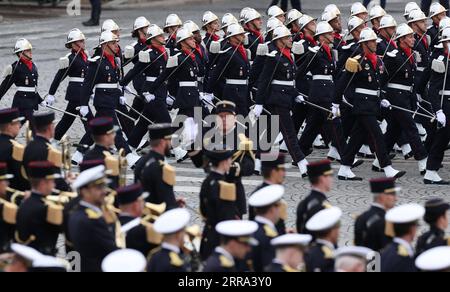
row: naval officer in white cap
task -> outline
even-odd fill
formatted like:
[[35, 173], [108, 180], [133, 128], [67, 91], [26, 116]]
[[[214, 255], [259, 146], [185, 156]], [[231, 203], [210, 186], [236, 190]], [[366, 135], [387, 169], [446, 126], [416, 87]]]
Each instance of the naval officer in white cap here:
[[386, 215], [386, 221], [388, 227], [392, 226], [393, 230], [388, 230], [391, 228], [386, 228], [388, 233], [393, 233], [394, 239], [392, 243], [388, 245], [381, 255], [381, 272], [415, 272], [417, 271], [414, 260], [415, 256], [414, 248], [412, 244], [415, 240], [417, 233], [419, 221], [425, 215], [425, 208], [417, 204], [408, 204], [397, 207], [389, 211]]
[[312, 235], [296, 234], [286, 234], [278, 237], [270, 241], [274, 247], [276, 251], [276, 257], [273, 259], [271, 264], [265, 268], [265, 272], [297, 272], [304, 271], [304, 253], [306, 249], [312, 240]]
[[340, 231], [340, 222], [342, 215], [342, 210], [336, 207], [330, 207], [332, 208], [325, 209], [319, 212], [308, 221], [306, 225], [307, 230], [311, 232], [315, 238], [315, 241], [312, 246], [306, 257], [306, 266], [307, 272], [334, 272], [335, 258], [335, 250], [338, 243]]

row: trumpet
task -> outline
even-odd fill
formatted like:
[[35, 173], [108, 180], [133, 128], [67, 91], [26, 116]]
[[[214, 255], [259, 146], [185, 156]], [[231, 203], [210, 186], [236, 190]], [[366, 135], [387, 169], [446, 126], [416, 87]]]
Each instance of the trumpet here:
[[158, 215], [158, 216], [165, 212], [167, 207], [165, 203], [158, 204], [148, 203], [149, 202], [145, 203], [145, 207], [144, 214], [148, 215], [151, 214]]
[[119, 158], [118, 156], [119, 162], [119, 186], [121, 186], [121, 187], [126, 185], [126, 178], [128, 163], [126, 158], [126, 154], [124, 149], [120, 149], [119, 154]]

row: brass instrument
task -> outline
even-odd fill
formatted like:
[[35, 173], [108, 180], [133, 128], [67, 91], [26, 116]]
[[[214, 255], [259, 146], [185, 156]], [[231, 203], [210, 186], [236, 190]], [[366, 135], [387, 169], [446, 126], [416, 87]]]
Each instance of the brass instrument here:
[[126, 185], [127, 181], [126, 174], [127, 176], [127, 171], [128, 163], [126, 158], [126, 154], [124, 149], [120, 149], [119, 152], [119, 158], [118, 156], [119, 164], [119, 186], [122, 187]]
[[196, 272], [201, 270], [202, 266], [202, 261], [200, 255], [201, 235], [202, 237], [200, 226], [196, 225], [192, 225], [185, 229], [186, 234], [185, 236], [183, 250], [187, 256], [189, 261], [190, 261], [191, 265], [192, 272]]
[[26, 121], [24, 125], [25, 129], [25, 136], [26, 144], [28, 145], [33, 139], [33, 134], [31, 129], [30, 128], [30, 122], [28, 121]]
[[67, 135], [64, 135], [60, 141], [59, 144], [61, 145], [62, 159], [62, 167], [64, 172], [64, 176], [67, 178], [70, 176], [71, 172], [72, 165], [71, 160], [71, 148], [72, 146]]
[[20, 204], [17, 200], [19, 199], [17, 198], [24, 198], [26, 195], [26, 193], [22, 191], [21, 191], [8, 187], [7, 190], [7, 192], [11, 193], [12, 195], [11, 194], [10, 202], [17, 205], [21, 205]]

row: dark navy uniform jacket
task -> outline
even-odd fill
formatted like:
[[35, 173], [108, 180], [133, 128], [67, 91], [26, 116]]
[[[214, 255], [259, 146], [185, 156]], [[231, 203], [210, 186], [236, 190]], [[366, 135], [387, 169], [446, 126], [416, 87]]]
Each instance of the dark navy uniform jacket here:
[[271, 244], [271, 240], [278, 236], [278, 231], [268, 224], [261, 222], [263, 220], [257, 220], [260, 218], [256, 216], [255, 221], [258, 225], [258, 230], [255, 232], [254, 237], [258, 242], [258, 246], [254, 246], [252, 249], [252, 257], [253, 265], [255, 272], [264, 272], [265, 267], [269, 265], [275, 257], [275, 248]]
[[[157, 247], [157, 245], [150, 242], [147, 236], [147, 228], [142, 224], [140, 224], [128, 231], [126, 235], [126, 247], [132, 249], [139, 251], [145, 256], [149, 254], [151, 250]], [[119, 217], [120, 224], [123, 226], [127, 224], [136, 219], [136, 218], [126, 215], [120, 214]]]
[[386, 247], [393, 239], [385, 235], [385, 225], [386, 227], [385, 219], [386, 211], [382, 207], [377, 205], [373, 205], [369, 210], [358, 217], [355, 224], [355, 245], [367, 247], [375, 251], [380, 251]]
[[254, 33], [253, 32], [249, 32], [248, 37], [248, 43], [249, 44], [245, 45], [246, 49], [249, 49], [251, 53], [250, 59], [253, 61], [256, 55], [258, 45], [264, 43], [264, 39], [259, 37]]
[[207, 259], [203, 272], [216, 273], [238, 272], [237, 268], [236, 268], [234, 259], [230, 259], [229, 256], [231, 255], [225, 255], [221, 250], [221, 248], [216, 248], [216, 249], [208, 259]]
[[[96, 108], [115, 109], [119, 103], [119, 98], [122, 94], [122, 91], [119, 87], [119, 83], [121, 76], [119, 63], [115, 69], [106, 56], [97, 56], [89, 59], [89, 66], [85, 81], [86, 87], [85, 85], [80, 105], [87, 106], [91, 95], [94, 89], [94, 105]], [[107, 84], [113, 88], [96, 88], [96, 86], [101, 87], [106, 84]], [[113, 86], [117, 84], [117, 88]]]
[[259, 77], [263, 70], [267, 54], [269, 52], [276, 50], [276, 48], [271, 42], [267, 42], [263, 44], [260, 44], [258, 47], [257, 52], [250, 70], [249, 77], [249, 88], [250, 88], [257, 91]]
[[[8, 223], [4, 220], [3, 216], [0, 216], [0, 253], [3, 253], [10, 252], [10, 246], [14, 238], [15, 226], [16, 225]], [[3, 214], [5, 208], [4, 204], [0, 202], [0, 214]]]
[[385, 248], [381, 255], [381, 272], [393, 273], [394, 272], [401, 272], [406, 273], [417, 272], [415, 265], [415, 261], [414, 252], [412, 246], [408, 246], [404, 243], [395, 238], [393, 242]]
[[294, 52], [295, 57], [295, 61], [298, 68], [296, 79], [296, 85], [299, 91], [304, 94], [308, 95], [310, 91], [310, 84], [312, 79], [312, 75], [310, 71], [313, 65], [309, 63], [311, 60], [309, 57], [311, 56], [309, 48], [316, 47], [316, 43], [314, 43], [310, 40], [303, 38], [297, 44], [303, 47], [302, 51], [304, 52], [301, 54], [297, 54], [297, 52]]
[[433, 47], [438, 44], [439, 40], [439, 33], [440, 35], [439, 25], [434, 23], [428, 28], [427, 34], [430, 36], [431, 43], [430, 41], [430, 46]]
[[171, 38], [166, 40], [166, 48], [168, 48], [171, 56], [176, 54], [177, 48], [176, 38], [176, 34], [171, 37]]
[[168, 248], [164, 247], [164, 243], [163, 246], [152, 251], [149, 262], [147, 268], [147, 272], [187, 272], [188, 268], [187, 264], [184, 261], [180, 252], [176, 252]]
[[101, 272], [101, 265], [104, 258], [109, 254], [117, 249], [113, 227], [108, 225], [105, 220], [102, 213], [90, 207], [85, 206], [82, 201], [71, 214], [70, 217], [68, 227], [73, 245], [75, 251], [79, 252], [81, 256], [81, 272]]
[[[438, 57], [433, 60], [432, 63], [431, 74], [428, 93], [428, 98], [432, 105], [434, 111], [438, 112], [441, 108], [447, 116], [450, 115], [450, 95], [446, 94], [442, 97], [442, 90], [445, 82], [445, 91], [450, 91], [450, 76], [447, 75], [447, 81], [445, 81], [445, 68], [447, 63], [448, 56], [441, 52]], [[441, 101], [443, 102], [441, 107]], [[439, 64], [440, 66], [436, 65]]]
[[149, 89], [150, 93], [155, 94], [156, 90], [167, 81], [169, 82], [169, 92], [175, 99], [173, 107], [181, 109], [191, 109], [200, 106], [199, 91], [197, 86], [183, 86], [183, 82], [193, 83], [197, 84], [198, 80], [198, 66], [195, 60], [195, 54], [193, 59], [184, 52], [179, 52], [168, 59], [166, 68], [162, 74], [158, 78]]
[[15, 160], [13, 156], [13, 148], [14, 150], [13, 141], [16, 143], [13, 137], [4, 134], [0, 134], [0, 161], [5, 162], [7, 165], [8, 172], [15, 176], [9, 180], [11, 188], [22, 191], [30, 190], [30, 185], [27, 179], [24, 178], [22, 172], [22, 161]]
[[82, 56], [76, 52], [72, 52], [59, 60], [60, 68], [56, 74], [50, 88], [49, 93], [51, 95], [55, 95], [59, 86], [63, 80], [67, 77], [69, 77], [69, 83], [67, 89], [65, 98], [67, 101], [79, 103], [85, 86], [84, 79], [86, 76], [88, 70], [88, 66], [89, 62], [84, 60]]
[[12, 105], [13, 108], [17, 108], [24, 110], [37, 109], [38, 104], [41, 102], [41, 97], [37, 91], [38, 81], [39, 74], [36, 65], [33, 63], [31, 71], [21, 60], [15, 62], [11, 65], [6, 68], [3, 75], [4, 80], [0, 85], [0, 99], [6, 94], [13, 84], [17, 87], [26, 87], [30, 90], [34, 90], [31, 92], [21, 91], [19, 90], [15, 93]]
[[310, 194], [302, 201], [299, 204], [297, 210], [297, 219], [296, 223], [297, 229], [299, 233], [309, 233], [306, 229], [306, 223], [316, 214], [327, 207], [332, 206], [328, 202], [326, 195], [322, 193], [315, 190], [312, 190]]
[[335, 268], [334, 269], [335, 262], [334, 253], [335, 247], [330, 245], [332, 244], [319, 239], [316, 241], [305, 255], [305, 260], [306, 268], [307, 272], [316, 272], [329, 273], [334, 272]]
[[414, 36], [416, 40], [414, 48], [416, 61], [417, 63], [417, 69], [415, 79], [415, 83], [417, 84], [419, 82], [430, 62], [430, 56], [431, 52], [430, 48], [430, 38], [428, 35], [424, 34], [423, 36], [418, 36], [420, 35], [416, 34]]
[[[433, 60], [438, 59], [440, 55], [444, 54], [443, 45], [439, 44], [432, 48], [430, 55], [428, 63], [420, 76], [420, 80], [416, 80], [416, 91], [417, 93], [422, 95], [422, 98], [428, 101], [429, 101], [429, 98], [428, 87], [432, 72], [433, 72], [432, 68]], [[435, 113], [438, 110], [434, 110]]]
[[[130, 62], [134, 64], [136, 66], [139, 62], [139, 55], [140, 53], [148, 48], [147, 44], [140, 42], [142, 41], [139, 41], [135, 42], [131, 45], [126, 47], [125, 49], [124, 58], [124, 63], [128, 63]], [[146, 80], [145, 75], [145, 73], [140, 70], [135, 73], [140, 73], [133, 76], [133, 85], [134, 89], [138, 92], [141, 92]]]
[[[156, 49], [146, 49], [148, 50], [141, 51], [139, 55], [139, 59], [134, 68], [129, 71], [124, 78], [120, 83], [122, 86], [126, 86], [131, 80], [135, 80], [136, 76], [142, 74], [144, 75], [144, 82], [142, 87], [138, 91], [138, 93], [148, 92], [156, 80], [164, 71], [166, 67], [167, 61], [169, 54], [169, 50], [164, 51], [166, 52], [165, 57], [161, 52]], [[167, 96], [167, 87], [165, 82], [156, 90], [155, 94], [156, 98], [160, 99], [165, 101]]]
[[[295, 99], [298, 95], [298, 91], [295, 87], [295, 80], [297, 68], [292, 54], [290, 59], [283, 54], [278, 49], [269, 53], [266, 58], [264, 68], [259, 78], [258, 84], [258, 91], [256, 100], [256, 104], [281, 107], [291, 109]], [[284, 85], [272, 84], [277, 81], [288, 82], [292, 82], [294, 85]]]
[[392, 39], [392, 42], [381, 35], [380, 34], [377, 40], [377, 55], [381, 57], [382, 59], [386, 54], [386, 53], [392, 50], [397, 48], [397, 44]]
[[450, 238], [446, 236], [445, 231], [440, 229], [435, 226], [432, 226], [429, 231], [420, 236], [417, 243], [417, 247], [416, 249], [417, 255], [419, 255], [428, 250], [436, 247], [445, 246], [450, 246]]

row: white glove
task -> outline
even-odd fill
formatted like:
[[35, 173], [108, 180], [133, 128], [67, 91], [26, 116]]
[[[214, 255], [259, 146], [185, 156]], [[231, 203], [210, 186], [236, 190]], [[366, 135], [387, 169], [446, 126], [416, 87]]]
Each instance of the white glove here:
[[381, 102], [381, 107], [386, 108], [387, 108], [391, 107], [391, 103], [386, 99], [383, 99]]
[[53, 105], [55, 102], [55, 97], [52, 95], [48, 95], [46, 99], [45, 100], [47, 104], [47, 105], [52, 106], [53, 106]]
[[263, 111], [263, 105], [255, 105], [255, 108], [254, 106], [253, 112], [256, 118], [259, 118], [261, 115]]
[[301, 95], [300, 95], [296, 97], [295, 101], [298, 103], [304, 103], [305, 102], [305, 98]]
[[421, 94], [416, 94], [417, 98], [417, 100], [420, 104], [421, 103], [423, 102], [423, 98], [422, 98]]
[[436, 113], [436, 117], [439, 124], [440, 124], [444, 127], [446, 127], [446, 116], [443, 112], [443, 110], [441, 110]]
[[150, 92], [147, 92], [143, 93], [143, 94], [147, 103], [149, 103], [157, 98], [156, 97], [156, 96], [152, 94], [148, 93]]
[[203, 100], [204, 100], [210, 103], [213, 101], [214, 97], [214, 95], [210, 93], [201, 93], [200, 95], [200, 99]]
[[127, 93], [133, 95], [137, 95], [137, 93], [136, 93], [128, 86], [124, 86], [123, 89], [123, 93]]
[[166, 99], [166, 104], [169, 106], [173, 106], [175, 99], [176, 98], [174, 98], [170, 95], [168, 95]]
[[81, 106], [79, 110], [80, 113], [82, 117], [86, 117], [88, 115], [89, 111], [89, 107], [87, 106]]
[[121, 105], [125, 105], [127, 100], [126, 99], [124, 96], [120, 96], [119, 101], [119, 102]]
[[46, 100], [43, 100], [40, 104], [40, 106], [44, 107], [48, 107], [46, 106], [48, 105]]
[[94, 101], [95, 96], [94, 92], [91, 96], [90, 94], [90, 100], [93, 101]]
[[338, 118], [341, 116], [340, 109], [340, 105], [338, 104], [334, 104], [333, 102], [332, 106], [332, 110], [333, 118]]
[[193, 118], [187, 118], [184, 123], [184, 129], [182, 133], [183, 141], [186, 145], [192, 144], [195, 140], [198, 134], [198, 126], [195, 122]]

